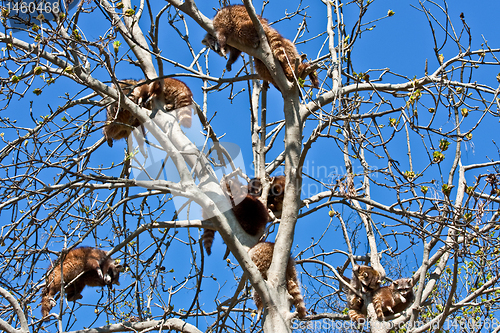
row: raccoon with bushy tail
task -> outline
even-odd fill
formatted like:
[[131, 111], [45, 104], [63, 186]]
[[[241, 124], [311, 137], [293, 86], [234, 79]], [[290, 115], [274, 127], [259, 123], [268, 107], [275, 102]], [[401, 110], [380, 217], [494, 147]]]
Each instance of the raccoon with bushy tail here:
[[[176, 110], [178, 120], [181, 125], [189, 129], [192, 124], [192, 112], [193, 96], [191, 91], [185, 83], [177, 79], [171, 78], [166, 78], [162, 80], [156, 80], [148, 84], [142, 84], [144, 80], [139, 81], [133, 80], [123, 80], [119, 82], [121, 88], [124, 94], [128, 96], [132, 101], [140, 106], [152, 110], [152, 100], [163, 95], [167, 111]], [[142, 125], [140, 121], [129, 111], [123, 108], [119, 108], [117, 103], [113, 103], [107, 108], [106, 123], [103, 132], [109, 146], [113, 147], [113, 140], [119, 140], [128, 137], [136, 127]]]
[[[303, 319], [307, 316], [307, 311], [303, 297], [301, 293], [294, 261], [292, 257], [289, 257], [286, 272], [287, 291], [291, 295], [299, 318]], [[267, 272], [271, 264], [275, 244], [270, 242], [260, 242], [249, 250], [249, 255], [259, 270], [263, 278], [267, 281]], [[256, 306], [261, 312], [263, 308], [262, 300], [254, 289], [253, 296]]]
[[82, 298], [81, 293], [85, 286], [98, 287], [108, 286], [110, 289], [113, 284], [119, 285], [119, 273], [124, 270], [121, 265], [117, 265], [114, 260], [107, 256], [106, 251], [91, 247], [77, 247], [68, 252], [64, 258], [62, 265], [62, 273], [59, 265], [53, 268], [52, 272], [46, 277], [46, 282], [42, 292], [41, 310], [43, 317], [47, 316], [52, 308], [56, 305], [54, 297], [61, 289], [61, 285], [64, 280], [65, 286], [65, 291], [68, 301], [75, 301]]
[[[213, 25], [216, 32], [216, 36], [207, 34], [202, 42], [221, 56], [225, 56], [229, 52], [229, 58], [226, 65], [226, 69], [230, 71], [233, 63], [238, 59], [242, 51], [227, 44], [227, 40], [231, 39], [243, 45], [253, 48], [257, 48], [260, 43], [260, 39], [253, 23], [244, 5], [231, 5], [221, 8], [213, 19]], [[298, 78], [303, 79], [308, 75], [314, 87], [319, 87], [319, 82], [316, 72], [310, 69], [310, 64], [303, 62], [304, 58], [299, 55], [294, 43], [284, 37], [276, 30], [269, 25], [266, 19], [259, 16], [257, 17], [262, 25], [268, 41], [269, 45], [274, 57], [279, 61], [287, 79], [291, 82], [296, 81], [295, 72], [298, 73]], [[255, 68], [260, 77], [277, 87], [276, 83], [267, 68], [261, 60], [255, 58]], [[297, 71], [295, 69], [295, 59], [298, 58], [300, 62]]]

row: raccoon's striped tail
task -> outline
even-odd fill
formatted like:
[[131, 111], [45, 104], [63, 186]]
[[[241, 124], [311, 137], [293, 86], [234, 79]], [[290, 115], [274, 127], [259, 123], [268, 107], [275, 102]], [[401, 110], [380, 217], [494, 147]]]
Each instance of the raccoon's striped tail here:
[[358, 310], [354, 309], [350, 309], [348, 312], [349, 316], [352, 321], [360, 323], [364, 323], [364, 322], [366, 318], [364, 314], [363, 314]]
[[184, 106], [178, 109], [177, 110], [177, 117], [181, 125], [187, 128], [190, 128], [192, 124], [192, 106]]
[[[378, 319], [383, 321], [385, 318], [383, 313], [382, 304], [381, 300], [377, 299], [378, 298], [373, 298], [373, 303], [377, 317]], [[389, 306], [388, 308], [390, 312], [393, 312], [391, 308]]]
[[207, 253], [207, 255], [211, 255], [211, 249], [216, 231], [214, 230], [209, 229], [205, 229], [203, 234], [202, 237], [203, 244]]
[[306, 317], [307, 311], [303, 297], [301, 293], [300, 286], [297, 277], [294, 260], [290, 257], [288, 264], [287, 271], [288, 269], [287, 276], [287, 287], [288, 293], [292, 296], [295, 307], [299, 318], [302, 319]]

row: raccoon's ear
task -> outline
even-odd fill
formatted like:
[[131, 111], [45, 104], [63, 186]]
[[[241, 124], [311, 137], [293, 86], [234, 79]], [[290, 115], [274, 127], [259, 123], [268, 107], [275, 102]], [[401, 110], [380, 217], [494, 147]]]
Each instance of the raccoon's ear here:
[[408, 278], [407, 281], [410, 286], [413, 286], [413, 282], [412, 278]]
[[119, 259], [115, 259], [114, 261], [115, 269], [119, 272], [124, 272], [125, 269], [123, 265], [120, 264], [121, 260]]
[[398, 282], [396, 279], [394, 282], [393, 280], [393, 285], [397, 287], [398, 286]]
[[356, 273], [359, 272], [360, 268], [360, 266], [358, 265], [356, 265], [354, 266], [352, 271]]

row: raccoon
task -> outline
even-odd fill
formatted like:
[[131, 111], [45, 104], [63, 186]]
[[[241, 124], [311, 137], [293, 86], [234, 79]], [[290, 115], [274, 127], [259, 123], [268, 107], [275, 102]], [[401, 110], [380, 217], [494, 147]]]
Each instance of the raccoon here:
[[[295, 267], [295, 263], [292, 257], [290, 257], [287, 266], [286, 273], [287, 287], [288, 293], [292, 296], [294, 304], [298, 314], [298, 317], [302, 319], [306, 317], [307, 311], [300, 289], [299, 283], [297, 277], [297, 273]], [[259, 270], [263, 278], [267, 281], [267, 272], [271, 264], [275, 244], [270, 242], [260, 242], [249, 250], [249, 255]], [[258, 293], [254, 290], [253, 293], [253, 297], [256, 305], [259, 310], [262, 311], [263, 305]]]
[[[308, 74], [312, 85], [316, 88], [320, 87], [316, 71], [309, 72], [310, 64], [302, 62], [306, 59], [305, 55], [301, 56], [300, 57], [294, 43], [282, 36], [282, 44], [284, 53], [281, 52], [275, 56], [280, 62], [288, 81], [294, 82], [295, 62], [296, 57], [302, 60], [299, 63], [297, 73], [299, 77], [296, 78], [305, 79]], [[278, 86], [273, 79], [270, 72], [262, 61], [256, 58], [254, 59], [255, 67], [257, 72], [263, 80], [270, 82], [276, 87]]]
[[404, 311], [414, 300], [413, 285], [411, 278], [404, 278], [393, 281], [391, 285], [383, 287], [374, 292], [372, 299], [377, 316], [379, 320], [384, 320], [386, 316]]
[[[362, 314], [364, 302], [363, 299], [353, 292], [346, 286], [342, 284], [341, 283], [340, 290], [347, 292], [347, 304], [349, 309], [348, 313], [351, 319], [357, 321], [358, 321], [359, 317], [358, 319], [359, 314]], [[353, 282], [348, 278], [342, 274], [342, 278], [349, 283], [349, 285], [353, 286]], [[356, 318], [357, 319], [352, 319], [352, 318]]]
[[[230, 5], [220, 9], [213, 20], [213, 25], [216, 32], [216, 37], [209, 34], [206, 35], [202, 42], [220, 55], [225, 56], [229, 51], [230, 55], [225, 68], [230, 71], [233, 63], [237, 60], [242, 51], [228, 45], [226, 40], [231, 39], [239, 43], [256, 49], [260, 43], [260, 39], [251, 19], [244, 5]], [[279, 61], [284, 72], [287, 78], [290, 82], [294, 82], [295, 60], [297, 58], [301, 59], [298, 70], [299, 78], [304, 79], [308, 72], [312, 84], [315, 88], [319, 86], [319, 82], [315, 71], [309, 71], [310, 64], [301, 62], [304, 60], [299, 55], [294, 43], [284, 37], [277, 31], [268, 24], [267, 20], [259, 16], [259, 19], [264, 29], [270, 47], [274, 57]], [[255, 58], [255, 67], [257, 72], [261, 78], [272, 83], [278, 88], [269, 71], [261, 60]]]
[[363, 292], [375, 291], [375, 290], [379, 289], [381, 281], [380, 278], [380, 273], [372, 267], [364, 265], [355, 265], [353, 269], [353, 273], [352, 277], [351, 284], [356, 290], [360, 290]]
[[248, 191], [248, 193], [258, 197], [262, 196], [262, 183], [260, 179], [261, 178], [251, 178], [249, 182], [247, 187]]
[[[232, 207], [232, 210], [237, 220], [245, 232], [252, 236], [255, 236], [263, 232], [269, 218], [267, 210], [263, 204], [259, 201], [258, 197], [250, 193], [241, 190], [241, 185], [238, 181], [234, 181], [231, 185], [226, 184], [226, 186]], [[205, 249], [209, 256], [211, 253], [211, 248], [216, 230], [205, 229], [202, 238]], [[207, 216], [203, 216], [205, 220]]]
[[[267, 200], [267, 206], [276, 216], [280, 217], [283, 207], [283, 203], [285, 187], [286, 178], [283, 174], [279, 176], [275, 176], [270, 179], [270, 187], [269, 194]], [[248, 192], [260, 197], [262, 194], [262, 184], [259, 178], [254, 178], [249, 181], [248, 187]]]
[[[207, 46], [219, 55], [225, 57], [229, 52], [229, 58], [226, 64], [226, 69], [230, 72], [232, 69], [232, 64], [237, 61], [242, 52], [239, 50], [227, 44], [225, 50], [222, 50], [217, 40], [214, 36], [210, 34], [206, 34], [203, 40], [202, 39], [202, 44]], [[257, 44], [256, 48], [259, 45]]]
[[116, 265], [114, 261], [108, 257], [105, 251], [96, 248], [88, 247], [79, 247], [68, 252], [64, 259], [62, 266], [63, 271], [61, 276], [59, 265], [55, 266], [53, 270], [46, 278], [46, 283], [42, 293], [41, 310], [43, 317], [46, 317], [55, 304], [54, 296], [61, 290], [61, 283], [63, 278], [65, 285], [65, 291], [68, 301], [75, 301], [82, 298], [81, 293], [85, 286], [98, 287], [108, 286], [110, 288], [112, 284], [119, 285], [119, 274], [123, 270], [121, 265]]
[[355, 322], [364, 322], [365, 318], [366, 318], [366, 308], [363, 308], [364, 304], [364, 302], [362, 298], [354, 294], [348, 294], [348, 307], [349, 309], [348, 314], [351, 320]]
[[[185, 83], [175, 78], [165, 78], [163, 81], [157, 80], [151, 83], [149, 92], [150, 96], [149, 99], [151, 100], [160, 96], [163, 88], [163, 94], [168, 111], [175, 109], [177, 110], [177, 117], [181, 125], [187, 128], [190, 128], [192, 124], [192, 110], [189, 106], [193, 103], [193, 96], [191, 91]], [[150, 104], [145, 107], [151, 108]]]
[[[349, 281], [352, 288], [363, 293], [372, 292], [378, 290], [380, 287], [380, 273], [370, 266], [361, 265], [363, 266], [355, 265], [352, 274], [352, 279]], [[347, 299], [349, 310], [348, 315], [353, 321], [358, 322], [364, 319], [366, 314], [363, 308], [363, 299], [349, 289]]]
[[[127, 110], [119, 108], [117, 103], [114, 103], [107, 107], [106, 117], [107, 121], [107, 125], [103, 129], [103, 133], [110, 148], [113, 146], [113, 140], [119, 140], [128, 137], [135, 128], [141, 125], [140, 121]], [[139, 98], [143, 99], [147, 94], [148, 86], [144, 85], [137, 87], [132, 90], [132, 88], [143, 81], [129, 80], [123, 80], [119, 82], [120, 87], [125, 95], [129, 95], [128, 97], [135, 103], [137, 103]], [[114, 84], [112, 88], [116, 88]]]
[[[135, 103], [145, 108], [152, 109], [152, 99], [160, 96], [162, 92], [167, 106], [167, 111], [176, 109], [179, 122], [185, 127], [190, 128], [192, 123], [192, 112], [190, 106], [192, 103], [192, 93], [187, 85], [182, 81], [172, 78], [166, 78], [162, 80], [156, 80], [149, 84], [142, 84], [144, 80], [139, 81], [131, 80], [123, 80], [119, 83], [125, 95], [129, 95], [129, 98]], [[117, 103], [113, 103], [107, 109], [107, 125], [104, 127], [103, 132], [109, 146], [113, 147], [113, 140], [119, 140], [128, 137], [135, 128], [141, 125], [140, 121], [129, 111], [118, 107]], [[132, 90], [135, 85], [136, 87]]]

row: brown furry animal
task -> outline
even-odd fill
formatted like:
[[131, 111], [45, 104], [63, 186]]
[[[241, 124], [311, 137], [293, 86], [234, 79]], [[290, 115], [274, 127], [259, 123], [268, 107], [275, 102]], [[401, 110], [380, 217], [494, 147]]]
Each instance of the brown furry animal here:
[[349, 309], [348, 314], [351, 320], [355, 322], [364, 322], [364, 321], [366, 317], [366, 309], [367, 308], [363, 309], [364, 303], [363, 299], [355, 294], [351, 292], [352, 293], [348, 293], [348, 307]]
[[[283, 49], [279, 54], [275, 56], [280, 62], [286, 76], [289, 81], [293, 82], [295, 79], [295, 59], [299, 58], [300, 59], [297, 72], [299, 79], [305, 80], [306, 76], [308, 75], [312, 85], [317, 89], [319, 86], [319, 82], [316, 71], [309, 72], [310, 64], [302, 62], [306, 59], [305, 55], [301, 56], [299, 55], [294, 43], [285, 38], [282, 38], [282, 45]], [[255, 59], [255, 68], [263, 80], [270, 82], [276, 87], [278, 86], [273, 79], [270, 72], [262, 61], [256, 58]]]
[[190, 128], [192, 124], [192, 111], [189, 107], [193, 102], [192, 93], [188, 86], [183, 82], [174, 78], [165, 78], [162, 82], [158, 80], [151, 83], [149, 88], [150, 100], [154, 98], [159, 98], [162, 91], [168, 111], [175, 109], [177, 110], [177, 117], [180, 124], [186, 128]]
[[100, 287], [108, 286], [110, 289], [112, 284], [119, 285], [119, 274], [122, 270], [122, 265], [115, 265], [115, 261], [108, 257], [105, 251], [96, 248], [88, 247], [81, 247], [70, 250], [67, 254], [62, 264], [62, 277], [59, 264], [53, 270], [46, 278], [46, 283], [42, 293], [41, 309], [43, 317], [46, 317], [55, 304], [54, 296], [61, 290], [61, 284], [63, 279], [65, 284], [65, 291], [68, 301], [75, 301], [82, 298], [81, 293], [85, 286]]
[[384, 320], [386, 316], [404, 311], [414, 300], [413, 285], [411, 278], [404, 278], [393, 281], [391, 285], [383, 287], [373, 293], [372, 301], [379, 320]]
[[[192, 93], [187, 85], [182, 81], [172, 78], [166, 78], [161, 81], [157, 80], [149, 84], [144, 84], [140, 85], [144, 80], [139, 81], [131, 80], [122, 80], [119, 84], [124, 94], [129, 96], [132, 101], [142, 107], [152, 109], [152, 100], [159, 97], [162, 92], [168, 111], [176, 109], [179, 123], [185, 127], [190, 128], [192, 123], [192, 111], [189, 107], [192, 103]], [[140, 121], [129, 111], [118, 107], [117, 103], [113, 103], [107, 109], [107, 125], [104, 127], [103, 132], [109, 146], [113, 147], [113, 140], [119, 140], [128, 137], [136, 127], [141, 125]]]
[[[271, 177], [270, 182], [270, 187], [269, 194], [267, 200], [267, 206], [277, 217], [281, 217], [281, 212], [283, 208], [283, 203], [285, 187], [286, 178], [283, 174], [279, 176]], [[248, 187], [248, 192], [260, 197], [262, 194], [262, 184], [259, 178], [254, 178], [249, 181]]]
[[[230, 71], [233, 63], [237, 60], [242, 51], [226, 44], [228, 40], [232, 40], [244, 45], [254, 48], [258, 47], [260, 43], [260, 39], [251, 19], [244, 5], [230, 5], [220, 9], [213, 20], [213, 25], [216, 32], [216, 36], [206, 35], [202, 42], [220, 55], [225, 56], [229, 51], [230, 55], [225, 68]], [[293, 42], [285, 38], [277, 31], [268, 24], [267, 20], [258, 16], [259, 20], [263, 27], [270, 47], [274, 57], [279, 61], [287, 79], [291, 82], [295, 82], [295, 59], [299, 58], [300, 63], [297, 70], [298, 78], [303, 79], [308, 75], [314, 87], [318, 87], [319, 83], [316, 72], [309, 70], [309, 63], [303, 63], [303, 58], [299, 56], [298, 52]], [[276, 84], [267, 68], [261, 60], [255, 58], [255, 67], [257, 72], [262, 79], [270, 82], [279, 89]]]
[[[229, 53], [229, 58], [226, 64], [226, 69], [231, 72], [232, 69], [232, 64], [237, 61], [242, 52], [239, 50], [229, 45], [226, 45], [226, 49], [222, 50], [217, 39], [212, 35], [207, 33], [201, 43], [207, 46], [215, 52], [221, 56], [226, 57], [225, 55]], [[256, 48], [259, 45], [257, 44]]]
[[[414, 298], [412, 279], [410, 278], [404, 278], [393, 281], [391, 285], [382, 287], [372, 292], [372, 301], [378, 319], [383, 321], [386, 316], [399, 313], [403, 311], [413, 302]], [[351, 320], [358, 322], [364, 320], [366, 317], [366, 307], [364, 307], [364, 302], [362, 298], [356, 296], [351, 303], [349, 313]]]
[[[380, 288], [380, 273], [372, 267], [364, 265], [357, 265], [353, 267], [352, 278], [349, 283], [353, 289], [363, 293], [372, 292]], [[347, 299], [349, 310], [348, 314], [352, 320], [358, 322], [366, 317], [363, 313], [363, 299], [349, 289]]]
[[[307, 311], [303, 297], [302, 297], [295, 267], [295, 263], [292, 257], [290, 257], [287, 265], [286, 272], [287, 288], [288, 292], [292, 297], [299, 318], [303, 318], [307, 316]], [[249, 250], [249, 255], [259, 270], [263, 278], [267, 281], [267, 272], [271, 264], [275, 244], [270, 242], [262, 242], [257, 244]], [[258, 294], [254, 289], [253, 293], [253, 297], [256, 305], [260, 312], [263, 310], [263, 304]]]
[[[245, 232], [252, 236], [255, 236], [263, 232], [266, 225], [269, 219], [269, 216], [266, 208], [259, 200], [257, 196], [242, 190], [241, 184], [236, 179], [235, 181], [226, 184], [227, 193], [231, 203], [233, 212], [237, 220]], [[205, 229], [202, 236], [203, 244], [208, 255], [210, 255], [214, 237], [215, 235], [215, 230]]]
[[353, 269], [353, 273], [351, 281], [351, 285], [357, 290], [361, 290], [363, 292], [373, 291], [379, 289], [381, 281], [380, 278], [381, 277], [379, 272], [373, 268], [369, 266], [363, 265], [355, 265]]
[[[140, 121], [127, 110], [119, 108], [117, 103], [114, 103], [107, 107], [107, 124], [103, 129], [103, 133], [109, 146], [113, 147], [113, 140], [119, 140], [128, 137], [135, 128], [141, 125]], [[129, 95], [129, 97], [133, 102], [137, 103], [139, 95], [144, 95], [147, 90], [147, 86], [145, 85], [135, 88], [132, 93], [132, 88], [139, 83], [135, 80], [123, 80], [119, 82], [120, 87], [125, 95]], [[114, 84], [112, 88], [116, 88]]]
[[258, 197], [262, 196], [262, 183], [260, 179], [261, 178], [251, 178], [249, 182], [247, 187], [248, 189], [248, 193]]

